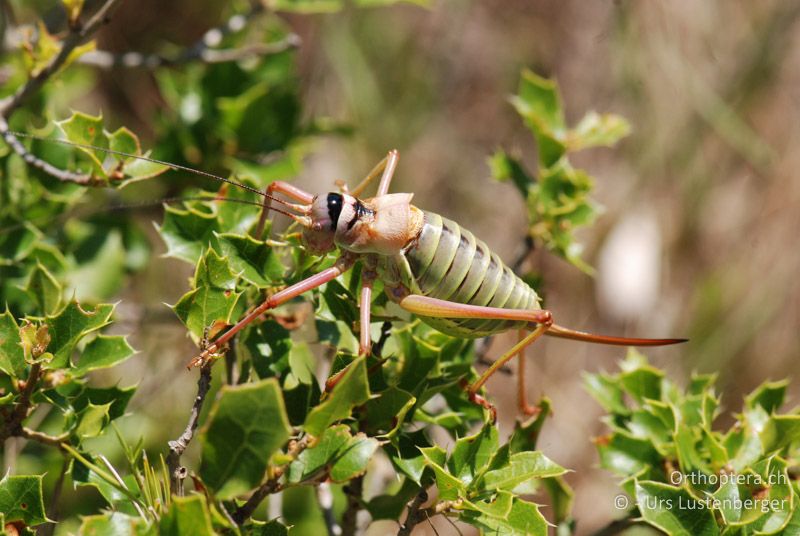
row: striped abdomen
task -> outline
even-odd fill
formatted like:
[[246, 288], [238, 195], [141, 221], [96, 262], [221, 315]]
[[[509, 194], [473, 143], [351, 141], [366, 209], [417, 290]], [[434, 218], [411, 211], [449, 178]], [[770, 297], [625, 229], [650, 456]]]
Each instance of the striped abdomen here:
[[[390, 271], [400, 276], [401, 282], [412, 292], [436, 298], [460, 303], [501, 308], [534, 310], [540, 308], [538, 297], [534, 290], [518, 277], [486, 244], [460, 225], [437, 214], [425, 211], [424, 216], [424, 226], [418, 238], [398, 257], [386, 258], [384, 262], [393, 264]], [[426, 323], [447, 334], [465, 337], [480, 337], [524, 326], [525, 322], [503, 320], [453, 319], [421, 317]], [[386, 272], [387, 265], [381, 272]]]

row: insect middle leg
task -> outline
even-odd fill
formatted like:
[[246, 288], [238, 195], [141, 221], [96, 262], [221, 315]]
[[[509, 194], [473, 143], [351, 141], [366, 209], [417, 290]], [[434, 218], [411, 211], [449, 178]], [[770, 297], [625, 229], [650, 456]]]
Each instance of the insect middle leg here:
[[[369, 356], [371, 353], [372, 342], [370, 333], [371, 313], [371, 302], [373, 285], [377, 275], [375, 271], [374, 259], [367, 257], [364, 262], [364, 266], [361, 275], [361, 290], [359, 304], [359, 356]], [[326, 380], [325, 387], [326, 392], [330, 392], [339, 381], [349, 367], [345, 367]]]
[[[526, 336], [522, 337], [518, 343], [494, 362], [474, 383], [468, 386], [467, 390], [471, 400], [487, 408], [494, 414], [494, 407], [477, 394], [480, 389], [492, 375], [509, 361], [516, 356], [524, 357], [525, 348], [544, 335], [553, 323], [552, 314], [547, 310], [518, 310], [497, 308], [456, 303], [420, 295], [410, 295], [400, 300], [400, 306], [413, 313], [424, 316], [446, 318], [479, 318], [503, 320], [523, 321], [537, 324], [536, 328]], [[519, 405], [523, 412], [527, 414], [533, 413], [524, 397], [524, 378], [520, 376], [519, 396]]]
[[251, 311], [206, 348], [188, 364], [188, 368], [204, 365], [217, 352], [237, 333], [268, 310], [276, 307], [306, 292], [334, 279], [346, 271], [353, 265], [355, 258], [349, 255], [344, 255], [337, 260], [333, 266], [306, 279], [288, 287], [271, 296], [260, 305]]
[[[282, 181], [274, 181], [267, 186], [266, 194], [270, 196], [277, 192], [279, 192], [295, 200], [305, 204], [311, 204], [314, 198], [313, 195], [289, 183]], [[263, 235], [263, 231], [268, 217], [272, 199], [265, 197], [255, 236], [259, 238]]]
[[381, 177], [377, 194], [378, 196], [388, 194], [389, 187], [399, 160], [399, 152], [396, 150], [391, 150], [370, 172], [350, 193], [355, 197], [359, 197], [371, 182], [380, 175]]

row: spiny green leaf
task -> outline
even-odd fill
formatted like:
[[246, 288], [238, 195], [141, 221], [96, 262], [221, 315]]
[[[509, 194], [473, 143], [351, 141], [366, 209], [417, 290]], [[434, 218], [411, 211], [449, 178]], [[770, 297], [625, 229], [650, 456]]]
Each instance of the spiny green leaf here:
[[768, 414], [778, 410], [783, 403], [785, 398], [786, 389], [788, 385], [788, 380], [775, 382], [765, 382], [757, 388], [745, 398], [745, 405], [749, 408], [753, 408], [757, 405], [761, 406]]
[[77, 343], [86, 335], [109, 324], [115, 306], [108, 304], [99, 304], [92, 310], [85, 310], [74, 300], [66, 305], [61, 311], [53, 316], [48, 316], [46, 320], [51, 338], [48, 349], [55, 357], [44, 367], [48, 369], [66, 368], [70, 367], [70, 357]]
[[110, 421], [109, 412], [112, 403], [97, 405], [90, 403], [78, 414], [78, 420], [75, 433], [80, 439], [99, 436]]
[[290, 429], [279, 385], [275, 379], [268, 379], [256, 383], [222, 388], [220, 396], [212, 408], [207, 425], [200, 434], [202, 449], [201, 477], [206, 485], [215, 490], [218, 498], [231, 498], [255, 487], [262, 480], [269, 458], [289, 439]]
[[763, 452], [768, 453], [774, 451], [779, 451], [800, 441], [800, 415], [774, 415], [769, 418], [766, 425], [760, 435], [763, 448]]
[[213, 232], [217, 230], [215, 215], [193, 209], [182, 209], [168, 205], [165, 209], [163, 224], [157, 228], [167, 247], [166, 256], [178, 258], [195, 265], [201, 257], [207, 245], [213, 237]]
[[319, 436], [329, 426], [333, 423], [348, 417], [354, 407], [362, 404], [368, 400], [370, 395], [368, 386], [366, 366], [364, 357], [359, 357], [349, 365], [349, 369], [343, 375], [324, 401], [310, 412], [305, 422], [304, 427], [307, 433], [313, 436]]
[[407, 413], [415, 403], [416, 398], [406, 391], [395, 387], [391, 387], [381, 392], [378, 396], [367, 401], [365, 406], [366, 414], [364, 421], [368, 432], [372, 433], [383, 432], [390, 434], [401, 426]]
[[368, 437], [362, 433], [357, 433], [349, 442], [335, 461], [331, 469], [330, 475], [332, 482], [347, 482], [365, 472], [368, 465], [379, 445], [377, 439]]
[[5, 522], [20, 521], [29, 526], [39, 525], [47, 521], [43, 502], [42, 481], [42, 475], [28, 475], [14, 476], [7, 474], [0, 481], [0, 510], [5, 516]]
[[289, 466], [288, 477], [289, 482], [298, 483], [313, 476], [334, 462], [341, 451], [345, 449], [352, 439], [348, 425], [337, 425], [326, 429], [314, 446], [303, 451]]
[[468, 510], [461, 514], [460, 519], [465, 522], [482, 528], [485, 534], [500, 534], [512, 536], [547, 536], [548, 524], [536, 504], [515, 498], [506, 518], [487, 515], [483, 513]]
[[617, 378], [604, 374], [594, 374], [584, 373], [583, 378], [586, 389], [607, 412], [624, 415], [630, 412], [624, 401], [624, 393]]
[[217, 235], [219, 246], [219, 253], [223, 256], [227, 257], [231, 268], [241, 277], [248, 282], [261, 288], [267, 287], [280, 281], [285, 269], [273, 249], [264, 242], [256, 240], [248, 235], [225, 234]]
[[713, 512], [705, 507], [703, 502], [698, 501], [682, 489], [662, 483], [650, 481], [638, 481], [636, 485], [636, 501], [643, 518], [649, 523], [673, 536], [714, 536], [719, 534], [719, 529], [715, 521]]
[[100, 369], [112, 367], [126, 360], [134, 354], [135, 352], [129, 344], [124, 336], [111, 336], [99, 335], [89, 343], [81, 354], [76, 365], [72, 370], [72, 374], [77, 377], [83, 376], [90, 371]]
[[[101, 115], [93, 116], [80, 112], [73, 112], [72, 116], [65, 120], [55, 122], [64, 134], [67, 140], [77, 144], [90, 145], [104, 149], [108, 148], [108, 138], [103, 129], [103, 120]], [[94, 166], [95, 171], [105, 178], [106, 174], [102, 164], [105, 158], [105, 154], [99, 151], [87, 148], [78, 148], [83, 152], [89, 156]]]
[[55, 278], [42, 264], [37, 262], [36, 266], [30, 274], [25, 291], [36, 303], [40, 311], [45, 315], [55, 313], [58, 309], [61, 303], [62, 295], [62, 289], [61, 285]]
[[511, 491], [519, 485], [534, 478], [553, 477], [566, 473], [566, 469], [551, 461], [539, 451], [532, 452], [528, 451], [511, 455], [507, 466], [492, 470], [485, 473], [480, 484], [486, 489], [506, 490]]
[[660, 464], [661, 457], [649, 441], [636, 438], [630, 434], [619, 431], [614, 433], [609, 437], [599, 438], [596, 442], [603, 467], [621, 475], [627, 476], [635, 474], [643, 470]]
[[156, 528], [148, 524], [140, 518], [119, 512], [112, 512], [104, 514], [87, 516], [84, 516], [78, 534], [81, 536], [148, 536], [157, 534]]
[[158, 533], [163, 536], [180, 536], [188, 534], [200, 536], [211, 536], [215, 534], [212, 528], [211, 519], [205, 497], [201, 495], [193, 495], [186, 497], [173, 497], [170, 509], [160, 520]]
[[526, 421], [516, 420], [514, 431], [509, 441], [510, 453], [535, 450], [540, 432], [546, 419], [551, 414], [551, 402], [549, 398], [543, 397], [537, 405], [538, 413], [534, 416]]
[[72, 404], [75, 410], [80, 412], [90, 404], [98, 405], [111, 404], [108, 413], [109, 419], [113, 421], [123, 415], [128, 403], [135, 393], [136, 385], [123, 388], [116, 386], [105, 388], [86, 387], [79, 395], [72, 400]]
[[590, 110], [568, 134], [567, 141], [568, 150], [573, 151], [600, 146], [610, 147], [614, 145], [622, 138], [628, 135], [631, 130], [630, 124], [620, 116], [612, 114], [599, 114]]
[[0, 315], [0, 370], [9, 376], [19, 378], [25, 371], [25, 366], [24, 354], [19, 335], [19, 327], [11, 312], [7, 310]]
[[511, 180], [524, 199], [527, 198], [531, 186], [536, 180], [528, 173], [519, 159], [513, 157], [502, 150], [498, 150], [488, 159], [491, 175], [494, 179], [502, 182]]
[[454, 500], [467, 497], [467, 487], [465, 483], [448, 472], [443, 465], [442, 461], [431, 455], [436, 449], [420, 449], [425, 459], [427, 466], [433, 470], [435, 477], [440, 500]]
[[206, 329], [218, 322], [230, 324], [241, 293], [235, 291], [237, 276], [232, 271], [226, 259], [219, 256], [212, 248], [201, 259], [197, 266], [194, 279], [194, 289], [183, 296], [173, 307], [177, 316], [197, 339], [202, 338]]
[[486, 423], [480, 431], [476, 434], [458, 439], [448, 460], [447, 465], [453, 475], [467, 484], [471, 483], [476, 475], [480, 474], [485, 468], [488, 462], [499, 446], [498, 433], [494, 424]]

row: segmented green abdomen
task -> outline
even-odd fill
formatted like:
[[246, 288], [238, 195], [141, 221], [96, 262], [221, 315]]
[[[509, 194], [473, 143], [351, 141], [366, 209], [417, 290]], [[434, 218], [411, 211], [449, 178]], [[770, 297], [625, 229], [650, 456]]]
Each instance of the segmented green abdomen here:
[[[518, 277], [486, 244], [460, 225], [435, 213], [424, 212], [424, 226], [418, 238], [405, 252], [410, 281], [406, 285], [414, 291], [430, 297], [461, 303], [510, 309], [536, 310], [540, 308], [538, 297], [534, 290]], [[447, 334], [465, 337], [480, 337], [524, 326], [525, 322], [500, 320], [464, 319], [452, 319], [421, 317], [426, 323]]]

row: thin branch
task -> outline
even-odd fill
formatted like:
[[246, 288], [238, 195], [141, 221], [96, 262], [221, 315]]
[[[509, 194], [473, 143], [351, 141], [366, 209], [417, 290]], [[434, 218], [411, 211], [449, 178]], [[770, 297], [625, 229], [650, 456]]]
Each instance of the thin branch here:
[[64, 66], [75, 48], [87, 41], [102, 25], [107, 23], [111, 14], [121, 0], [107, 0], [83, 26], [78, 19], [70, 24], [70, 32], [63, 41], [59, 51], [44, 68], [30, 78], [11, 95], [0, 101], [0, 134], [13, 150], [22, 157], [26, 163], [62, 181], [90, 185], [93, 177], [63, 170], [44, 161], [31, 154], [9, 131], [7, 120], [15, 110], [21, 106], [25, 100], [35, 93], [60, 69]]
[[54, 487], [53, 492], [47, 511], [47, 518], [53, 521], [52, 523], [48, 523], [43, 526], [40, 533], [43, 536], [51, 536], [54, 532], [59, 516], [58, 505], [62, 492], [66, 474], [69, 469], [71, 460], [68, 456], [65, 455], [59, 475]]
[[[173, 57], [157, 54], [146, 54], [138, 52], [128, 52], [119, 54], [107, 51], [96, 50], [85, 53], [76, 62], [104, 69], [109, 69], [117, 67], [154, 69], [160, 67], [181, 65], [192, 62], [197, 61], [207, 64], [213, 64], [237, 61], [254, 57], [262, 57], [279, 53], [300, 46], [300, 39], [298, 35], [291, 33], [282, 40], [270, 43], [255, 43], [236, 48], [226, 49], [218, 49], [204, 48], [190, 54], [183, 53]], [[188, 50], [197, 50], [193, 48]]]
[[24, 146], [9, 130], [9, 126], [5, 118], [0, 114], [0, 135], [4, 140], [27, 164], [48, 174], [64, 182], [71, 182], [84, 185], [91, 185], [94, 181], [92, 175], [81, 174], [61, 169], [37, 157], [28, 151]]
[[33, 430], [26, 427], [22, 427], [18, 435], [25, 438], [39, 442], [43, 444], [56, 447], [63, 450], [63, 443], [68, 440], [69, 434], [67, 433], [61, 434], [57, 436], [54, 436]]
[[27, 379], [21, 388], [20, 397], [9, 417], [6, 419], [3, 427], [0, 431], [0, 446], [10, 437], [24, 435], [24, 430], [22, 423], [29, 414], [30, 410], [32, 394], [39, 380], [41, 369], [41, 364], [37, 362], [32, 365]]
[[281, 478], [288, 468], [290, 463], [303, 451], [309, 447], [309, 443], [310, 437], [306, 435], [300, 441], [291, 441], [287, 453], [289, 460], [286, 464], [271, 469], [269, 478], [257, 489], [245, 503], [235, 511], [232, 517], [237, 524], [241, 525], [249, 518], [264, 499], [268, 496], [282, 490], [284, 486], [281, 482]]
[[397, 534], [399, 536], [409, 536], [415, 527], [422, 519], [422, 512], [421, 507], [429, 498], [425, 489], [422, 489], [413, 500], [408, 507], [408, 511], [405, 522], [401, 526]]
[[318, 502], [322, 511], [328, 535], [331, 536], [342, 536], [342, 527], [338, 525], [333, 510], [333, 496], [328, 482], [322, 482], [317, 488], [317, 494]]
[[360, 475], [354, 478], [345, 486], [344, 491], [347, 497], [347, 507], [343, 515], [342, 522], [342, 534], [345, 536], [355, 536], [358, 526], [358, 515], [363, 506], [363, 489], [364, 475]]
[[15, 110], [29, 97], [36, 92], [65, 64], [75, 48], [88, 41], [91, 37], [100, 27], [108, 22], [112, 12], [122, 0], [107, 0], [85, 24], [81, 25], [79, 21], [71, 25], [70, 32], [64, 40], [58, 53], [52, 58], [48, 64], [32, 77], [13, 94], [0, 102], [0, 115], [7, 118]]
[[211, 370], [210, 363], [202, 366], [197, 384], [198, 388], [187, 425], [183, 433], [175, 440], [169, 441], [168, 445], [170, 451], [167, 457], [167, 464], [170, 475], [170, 489], [172, 493], [183, 496], [183, 482], [187, 474], [187, 469], [180, 464], [180, 458], [190, 442], [199, 423], [200, 414], [207, 394], [211, 384]]

